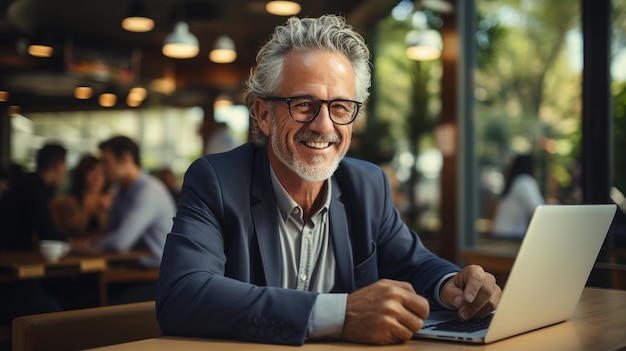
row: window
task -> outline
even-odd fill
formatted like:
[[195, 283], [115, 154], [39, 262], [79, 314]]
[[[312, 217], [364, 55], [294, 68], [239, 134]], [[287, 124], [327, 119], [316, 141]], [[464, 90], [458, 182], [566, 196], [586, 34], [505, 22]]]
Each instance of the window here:
[[165, 166], [170, 167], [176, 175], [181, 175], [193, 160], [202, 154], [202, 141], [198, 131], [203, 118], [203, 111], [199, 108], [178, 108], [156, 107], [138, 110], [60, 112], [30, 113], [24, 116], [20, 115], [12, 116], [11, 160], [21, 164], [28, 169], [33, 169], [35, 153], [47, 141], [58, 141], [68, 149], [68, 168], [73, 168], [83, 154], [90, 153], [95, 155], [99, 154], [98, 143], [115, 135], [125, 135], [136, 141], [140, 147], [143, 167], [150, 171]]
[[581, 113], [582, 44], [579, 3], [555, 0], [537, 1], [477, 0], [476, 42], [477, 62], [475, 70], [475, 138], [477, 170], [479, 179], [477, 222], [478, 235], [486, 238], [490, 235], [492, 220], [501, 199], [500, 195], [506, 183], [509, 168], [515, 156], [522, 154], [532, 154], [536, 162], [534, 176], [546, 202], [563, 204], [580, 203], [579, 168]]

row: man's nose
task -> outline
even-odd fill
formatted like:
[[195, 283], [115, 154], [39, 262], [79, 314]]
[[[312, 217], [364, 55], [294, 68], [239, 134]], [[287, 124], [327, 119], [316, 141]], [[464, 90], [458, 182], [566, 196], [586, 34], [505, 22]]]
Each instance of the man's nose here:
[[326, 103], [323, 103], [320, 108], [319, 112], [315, 119], [309, 123], [309, 128], [312, 130], [317, 132], [322, 135], [326, 135], [332, 133], [334, 129], [334, 124], [330, 117], [328, 107]]

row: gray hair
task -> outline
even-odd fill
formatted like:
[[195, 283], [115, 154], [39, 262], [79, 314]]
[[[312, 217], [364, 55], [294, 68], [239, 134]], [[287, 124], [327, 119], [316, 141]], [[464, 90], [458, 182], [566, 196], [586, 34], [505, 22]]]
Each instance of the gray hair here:
[[251, 123], [251, 136], [254, 142], [262, 145], [267, 143], [267, 138], [259, 128], [257, 118], [253, 109], [254, 102], [257, 98], [274, 95], [282, 83], [282, 71], [285, 58], [293, 50], [305, 51], [320, 50], [343, 53], [350, 61], [356, 77], [356, 100], [364, 102], [368, 99], [371, 81], [370, 62], [370, 52], [362, 36], [353, 30], [352, 26], [345, 23], [344, 17], [333, 15], [325, 15], [318, 18], [306, 18], [300, 19], [295, 17], [289, 18], [285, 25], [277, 27], [267, 43], [261, 48], [256, 57], [256, 67], [251, 70], [250, 76], [245, 84], [246, 95], [245, 102], [250, 111]]

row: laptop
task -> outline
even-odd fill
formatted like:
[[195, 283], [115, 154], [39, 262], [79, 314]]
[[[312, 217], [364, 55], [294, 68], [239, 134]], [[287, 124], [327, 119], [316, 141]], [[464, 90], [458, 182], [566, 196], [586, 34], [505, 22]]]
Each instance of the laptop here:
[[617, 206], [613, 204], [607, 205], [542, 205], [536, 208], [515, 260], [502, 294], [498, 309], [482, 320], [460, 322], [455, 311], [435, 311], [430, 314], [421, 330], [416, 333], [414, 337], [420, 337], [476, 343], [489, 343], [567, 320], [572, 316], [615, 215]]

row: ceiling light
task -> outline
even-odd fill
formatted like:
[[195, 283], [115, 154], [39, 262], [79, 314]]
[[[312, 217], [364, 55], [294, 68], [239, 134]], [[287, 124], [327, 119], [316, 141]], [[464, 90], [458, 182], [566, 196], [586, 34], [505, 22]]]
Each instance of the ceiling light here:
[[137, 107], [143, 102], [147, 95], [147, 91], [145, 88], [137, 86], [138, 87], [135, 87], [131, 88], [127, 96], [126, 102], [128, 106], [133, 107]]
[[216, 63], [229, 63], [233, 62], [237, 58], [237, 54], [234, 41], [229, 37], [225, 35], [221, 35], [216, 41], [214, 47], [211, 51], [209, 55], [210, 60]]
[[20, 114], [21, 110], [21, 107], [17, 105], [10, 105], [7, 110], [7, 115], [10, 116], [16, 115]]
[[32, 42], [28, 47], [27, 51], [31, 56], [38, 57], [42, 57], [44, 58], [51, 57], [54, 51], [53, 47], [51, 45], [43, 43], [44, 42]]
[[217, 110], [224, 107], [228, 107], [233, 105], [233, 102], [229, 95], [223, 94], [219, 94], [216, 98], [214, 102], [214, 110]]
[[114, 107], [117, 101], [117, 98], [115, 94], [110, 92], [104, 92], [106, 93], [102, 93], [99, 97], [99, 102], [100, 106], [105, 107]]
[[130, 94], [127, 97], [127, 98], [126, 102], [129, 107], [137, 107], [142, 104], [140, 103], [143, 101], [134, 99], [133, 98]]
[[38, 57], [51, 57], [54, 51], [53, 47], [52, 46], [36, 44], [30, 44], [28, 48], [28, 52], [31, 56]]
[[93, 92], [91, 87], [87, 86], [77, 86], [74, 90], [74, 96], [76, 99], [80, 99], [82, 100], [91, 98]]
[[282, 0], [278, 1], [271, 1], [267, 2], [265, 8], [268, 13], [280, 16], [289, 16], [298, 14], [301, 10], [301, 5], [296, 1], [289, 1]]
[[166, 77], [162, 78], [154, 79], [150, 82], [150, 89], [155, 92], [166, 95], [170, 95], [176, 91], [176, 83], [174, 77]]
[[145, 88], [137, 86], [130, 89], [128, 96], [128, 99], [131, 99], [139, 102], [143, 101], [146, 97], [147, 95], [147, 91]]
[[199, 49], [198, 39], [190, 32], [187, 23], [181, 21], [176, 24], [174, 31], [166, 37], [162, 51], [165, 56], [176, 58], [191, 58], [197, 56]]
[[134, 0], [131, 4], [128, 16], [122, 20], [122, 27], [126, 30], [132, 32], [148, 32], [154, 28], [154, 20], [147, 16], [144, 4], [142, 0]]
[[406, 50], [406, 54], [410, 59], [418, 61], [425, 61], [438, 59], [440, 57], [442, 49], [442, 40], [439, 32], [433, 29], [422, 31], [414, 30], [409, 32], [406, 39], [408, 46]]
[[35, 35], [35, 36], [28, 44], [27, 52], [32, 56], [37, 57], [41, 57], [45, 58], [53, 56], [54, 49], [48, 36], [42, 33], [40, 33]]

